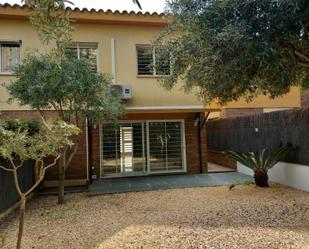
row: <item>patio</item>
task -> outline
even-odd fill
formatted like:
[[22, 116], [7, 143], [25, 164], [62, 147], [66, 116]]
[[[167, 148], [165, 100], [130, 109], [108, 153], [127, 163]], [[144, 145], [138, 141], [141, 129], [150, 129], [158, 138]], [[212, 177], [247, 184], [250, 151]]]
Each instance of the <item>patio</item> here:
[[234, 172], [227, 172], [225, 173], [212, 173], [206, 174], [184, 175], [175, 175], [153, 176], [133, 177], [106, 179], [100, 179], [93, 182], [89, 187], [89, 195], [91, 196], [104, 194], [108, 194], [128, 192], [135, 192], [168, 189], [184, 188], [203, 187], [226, 185], [237, 184], [241, 184], [251, 182], [253, 182], [253, 178], [249, 176], [240, 173]]

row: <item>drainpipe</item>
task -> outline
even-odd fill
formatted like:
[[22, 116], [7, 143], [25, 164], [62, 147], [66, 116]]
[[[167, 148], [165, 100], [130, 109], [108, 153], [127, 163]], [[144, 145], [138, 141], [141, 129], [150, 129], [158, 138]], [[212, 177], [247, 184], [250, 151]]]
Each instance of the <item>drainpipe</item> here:
[[87, 119], [87, 125], [88, 143], [88, 171], [89, 181], [90, 185], [92, 183], [93, 167], [93, 161], [92, 144], [92, 134], [93, 134], [92, 130], [93, 128], [91, 120], [88, 117]]
[[113, 84], [116, 84], [116, 65], [115, 58], [116, 54], [115, 47], [115, 39], [113, 38], [111, 38], [111, 62], [112, 76], [112, 80]]
[[199, 127], [198, 129], [199, 143], [199, 153], [200, 169], [200, 173], [203, 173], [203, 169], [202, 154], [202, 143], [201, 132], [206, 123], [208, 117], [210, 113], [211, 112], [208, 112], [205, 117], [202, 123]]

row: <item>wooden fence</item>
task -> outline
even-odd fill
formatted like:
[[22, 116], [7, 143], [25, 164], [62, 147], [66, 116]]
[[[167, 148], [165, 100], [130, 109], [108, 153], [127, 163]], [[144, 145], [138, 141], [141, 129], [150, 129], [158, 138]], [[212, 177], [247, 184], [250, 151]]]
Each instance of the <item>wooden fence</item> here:
[[271, 148], [277, 147], [281, 145], [290, 145], [291, 149], [289, 154], [284, 161], [308, 165], [309, 165], [309, 108], [305, 108], [303, 109], [297, 109], [267, 113], [243, 117], [216, 120], [207, 122], [206, 126], [207, 132], [207, 141], [209, 150], [218, 151], [231, 150], [243, 152], [258, 151], [266, 147]]
[[[15, 205], [19, 200], [19, 197], [16, 191], [12, 172], [8, 172], [1, 169], [0, 170], [0, 215], [11, 207]], [[25, 162], [23, 167], [19, 168], [18, 171], [19, 180], [22, 190], [24, 191], [30, 188], [34, 183], [34, 164], [32, 161], [29, 161]], [[3, 160], [1, 160], [0, 159], [1, 163], [3, 163]]]

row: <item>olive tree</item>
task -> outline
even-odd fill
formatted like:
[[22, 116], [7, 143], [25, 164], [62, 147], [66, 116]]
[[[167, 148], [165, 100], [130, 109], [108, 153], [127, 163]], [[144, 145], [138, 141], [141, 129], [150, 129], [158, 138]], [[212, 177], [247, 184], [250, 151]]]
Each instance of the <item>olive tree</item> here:
[[[20, 198], [19, 226], [17, 244], [16, 248], [21, 249], [21, 244], [23, 232], [26, 203], [27, 198], [38, 186], [44, 178], [46, 170], [54, 166], [60, 157], [62, 148], [69, 146], [73, 146], [73, 142], [71, 141], [70, 137], [79, 133], [79, 129], [73, 125], [68, 124], [62, 121], [54, 123], [44, 123], [36, 134], [31, 134], [28, 129], [24, 128], [12, 129], [8, 128], [5, 123], [0, 124], [0, 157], [4, 159], [4, 163], [0, 164], [0, 169], [10, 172], [13, 174], [14, 181], [16, 190]], [[23, 190], [20, 185], [20, 181], [18, 171], [26, 164], [24, 163], [29, 160], [34, 161], [37, 170], [34, 184], [28, 190]], [[54, 159], [50, 162], [45, 158], [52, 157]]]
[[163, 78], [163, 85], [168, 89], [172, 89], [181, 79], [184, 84], [184, 88], [189, 91], [194, 88], [198, 87], [200, 96], [207, 102], [218, 101], [222, 104], [233, 100], [237, 101], [243, 96], [250, 100], [257, 95], [262, 94], [275, 98], [289, 92], [292, 86], [309, 87], [309, 0], [303, 0], [252, 0], [248, 1], [238, 0], [168, 0], [166, 14], [172, 16], [170, 25], [154, 42], [158, 62], [165, 58], [171, 57], [172, 68], [171, 73], [168, 77]]
[[[21, 105], [27, 105], [41, 113], [42, 117], [48, 117], [48, 111], [54, 111], [61, 120], [80, 127], [84, 126], [86, 117], [92, 120], [114, 119], [123, 113], [123, 109], [121, 101], [113, 92], [111, 80], [103, 74], [93, 72], [86, 61], [77, 59], [68, 59], [64, 58], [59, 61], [53, 60], [50, 55], [39, 55], [31, 53], [26, 55], [22, 62], [15, 70], [16, 76], [16, 80], [7, 85], [7, 89], [11, 96], [11, 100], [15, 100]], [[74, 147], [68, 146], [63, 148], [58, 170], [59, 174], [58, 203], [61, 204], [64, 202], [64, 188], [65, 172], [77, 150], [79, 143], [79, 136], [74, 136], [75, 142]]]
[[[113, 93], [112, 82], [108, 76], [102, 73], [94, 72], [86, 60], [79, 59], [68, 56], [68, 47], [71, 41], [72, 33], [74, 29], [70, 21], [70, 12], [66, 9], [65, 4], [71, 2], [63, 0], [28, 0], [27, 3], [30, 8], [30, 22], [36, 29], [44, 45], [53, 47], [47, 54], [40, 54], [34, 51], [28, 52], [24, 57], [20, 65], [15, 68], [16, 80], [6, 84], [8, 91], [12, 96], [11, 100], [15, 100], [22, 105], [28, 105], [33, 109], [41, 113], [44, 118], [47, 110], [55, 111], [59, 118], [62, 120], [80, 127], [85, 124], [84, 119], [86, 118], [96, 121], [108, 118], [114, 120], [125, 112], [119, 95]], [[58, 170], [59, 174], [58, 203], [61, 204], [64, 202], [64, 190], [65, 172], [77, 150], [79, 137], [75, 136], [76, 143], [73, 148], [67, 147], [63, 148]]]

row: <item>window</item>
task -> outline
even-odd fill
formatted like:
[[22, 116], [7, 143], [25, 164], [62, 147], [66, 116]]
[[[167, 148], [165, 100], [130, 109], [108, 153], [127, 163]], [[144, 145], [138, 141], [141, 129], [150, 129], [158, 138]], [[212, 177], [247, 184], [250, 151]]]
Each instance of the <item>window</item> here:
[[144, 138], [145, 136], [145, 124], [142, 122], [129, 122], [127, 123], [120, 123], [116, 125], [110, 123], [106, 123], [102, 125], [102, 140], [101, 144], [102, 148], [102, 162], [101, 175], [107, 176], [112, 175], [117, 176], [121, 175], [125, 175], [140, 174], [146, 171], [146, 151]]
[[67, 55], [69, 58], [73, 58], [84, 59], [88, 62], [91, 69], [95, 72], [99, 71], [98, 70], [97, 61], [98, 52], [97, 54], [98, 48], [98, 44], [96, 43], [86, 43], [81, 42], [77, 43], [72, 43], [68, 49], [67, 50]]
[[170, 59], [168, 58], [163, 59], [158, 57], [155, 52], [149, 45], [140, 45], [138, 46], [137, 47], [137, 57], [138, 71], [138, 75], [149, 75], [156, 76], [169, 75], [170, 73]]
[[182, 172], [185, 170], [185, 160], [184, 129], [182, 121], [134, 121], [130, 122], [121, 122], [116, 125], [109, 123], [102, 124], [101, 129], [101, 146], [102, 150], [101, 157], [102, 162], [101, 169], [101, 176], [115, 176], [138, 175], [157, 173]]
[[0, 44], [0, 72], [3, 73], [12, 73], [14, 69], [14, 67], [18, 65], [20, 61], [20, 44], [16, 42], [3, 42], [1, 43]]

